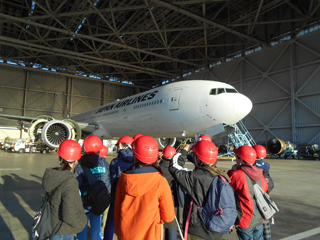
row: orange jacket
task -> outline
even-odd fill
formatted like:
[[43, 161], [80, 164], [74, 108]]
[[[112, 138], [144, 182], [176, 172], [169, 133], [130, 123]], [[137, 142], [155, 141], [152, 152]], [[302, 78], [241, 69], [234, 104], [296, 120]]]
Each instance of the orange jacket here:
[[174, 220], [175, 216], [174, 208], [171, 191], [167, 181], [159, 172], [150, 172], [130, 174], [123, 171], [118, 184], [116, 192], [115, 207], [115, 212], [114, 216], [115, 222], [115, 230], [119, 240], [163, 240], [163, 221], [170, 222]]

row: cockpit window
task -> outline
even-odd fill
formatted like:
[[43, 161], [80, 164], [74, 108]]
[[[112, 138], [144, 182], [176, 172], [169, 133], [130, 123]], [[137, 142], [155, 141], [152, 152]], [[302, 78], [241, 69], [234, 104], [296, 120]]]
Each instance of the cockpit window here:
[[226, 92], [229, 93], [238, 93], [236, 89], [232, 88], [226, 88]]
[[216, 89], [211, 89], [210, 94], [211, 95], [216, 95]]
[[223, 93], [238, 93], [238, 91], [236, 89], [232, 88], [215, 88], [210, 90], [210, 95], [217, 95]]
[[218, 88], [217, 91], [217, 95], [223, 93], [225, 93], [225, 89], [223, 88]]

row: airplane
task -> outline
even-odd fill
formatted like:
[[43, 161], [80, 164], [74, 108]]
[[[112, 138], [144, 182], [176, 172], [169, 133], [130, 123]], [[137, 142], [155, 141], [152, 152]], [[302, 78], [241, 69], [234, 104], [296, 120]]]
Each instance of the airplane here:
[[157, 140], [160, 150], [166, 146], [174, 146], [177, 138], [186, 137], [196, 137], [202, 134], [206, 134], [213, 136], [224, 131], [224, 124], [235, 124], [249, 114], [252, 108], [252, 103], [250, 99], [244, 95], [238, 92], [235, 88], [228, 84], [220, 82], [207, 80], [186, 80], [171, 83], [101, 106], [77, 115], [62, 120], [58, 120], [48, 116], [40, 116], [36, 118], [0, 114], [0, 118], [15, 120], [26, 122], [30, 122], [29, 131], [30, 138], [36, 141], [43, 141], [47, 146], [57, 148], [64, 139], [72, 139], [78, 141], [82, 138], [91, 135], [96, 135], [104, 139], [115, 139], [125, 135], [133, 136], [136, 134], [148, 135], [153, 137]]

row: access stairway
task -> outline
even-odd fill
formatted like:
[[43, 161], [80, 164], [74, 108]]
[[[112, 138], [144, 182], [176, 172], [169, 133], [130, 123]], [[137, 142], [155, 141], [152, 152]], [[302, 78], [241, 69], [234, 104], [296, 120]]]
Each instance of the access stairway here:
[[256, 144], [254, 140], [247, 129], [246, 128], [242, 121], [240, 121], [235, 124], [229, 125], [227, 125], [234, 129], [235, 130], [228, 134], [228, 141], [227, 145], [229, 146], [227, 150], [227, 153], [220, 155], [219, 156], [219, 157], [224, 156], [228, 156], [235, 157], [235, 155], [233, 151], [233, 148], [237, 148], [244, 145], [254, 146]]

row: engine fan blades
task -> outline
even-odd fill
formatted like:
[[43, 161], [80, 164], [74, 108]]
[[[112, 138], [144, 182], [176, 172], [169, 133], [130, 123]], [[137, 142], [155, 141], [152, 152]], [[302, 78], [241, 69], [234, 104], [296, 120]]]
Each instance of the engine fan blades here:
[[48, 129], [46, 135], [47, 139], [52, 143], [56, 145], [59, 145], [66, 139], [67, 135], [67, 131], [64, 126], [56, 124], [52, 124]]

